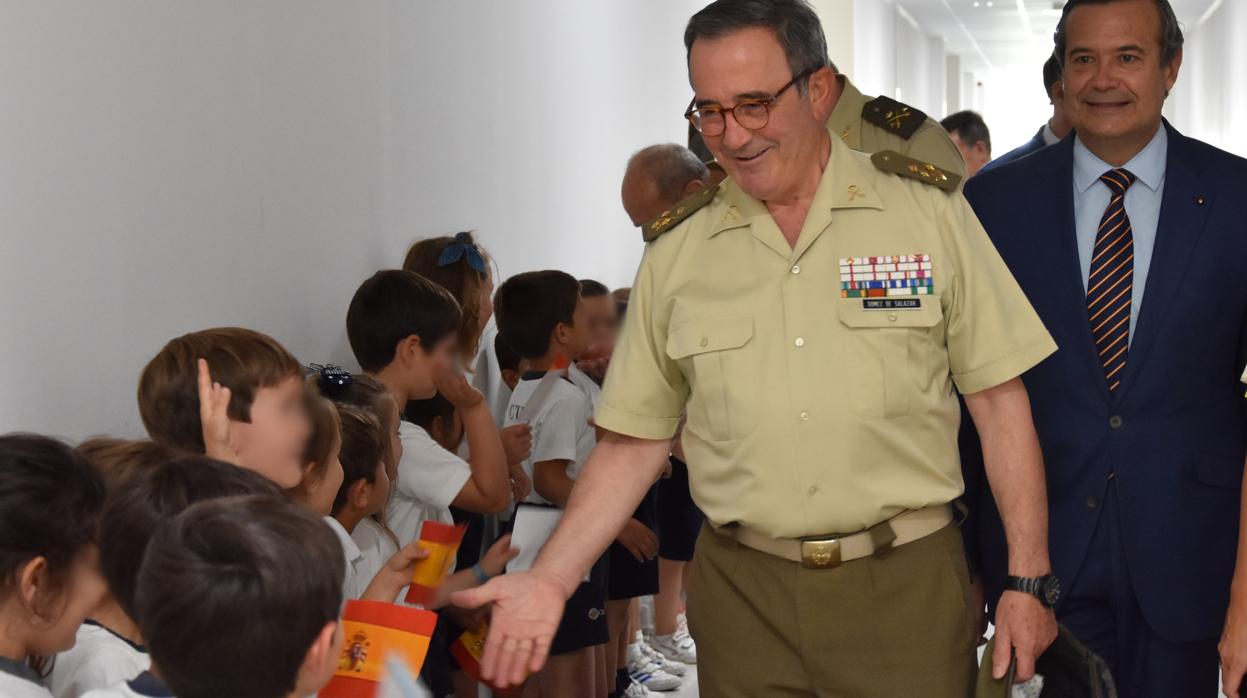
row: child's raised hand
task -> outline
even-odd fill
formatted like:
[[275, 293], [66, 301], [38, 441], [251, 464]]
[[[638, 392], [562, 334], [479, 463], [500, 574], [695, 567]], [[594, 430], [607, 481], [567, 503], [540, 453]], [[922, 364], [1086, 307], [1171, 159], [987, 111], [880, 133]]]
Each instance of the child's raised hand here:
[[520, 549], [511, 546], [511, 534], [503, 536], [490, 547], [481, 558], [480, 564], [483, 571], [490, 577], [495, 577], [503, 573], [508, 562], [520, 554]]
[[508, 465], [520, 464], [530, 456], [533, 442], [531, 425], [522, 423], [510, 426], [499, 431]]
[[212, 458], [238, 465], [238, 458], [231, 445], [231, 428], [228, 409], [232, 393], [229, 388], [213, 382], [208, 362], [201, 357], [198, 361], [198, 393], [205, 454]]
[[451, 368], [438, 373], [434, 379], [435, 385], [439, 393], [455, 407], [461, 410], [466, 410], [484, 403], [484, 397], [483, 393], [468, 383], [464, 375], [456, 369]]

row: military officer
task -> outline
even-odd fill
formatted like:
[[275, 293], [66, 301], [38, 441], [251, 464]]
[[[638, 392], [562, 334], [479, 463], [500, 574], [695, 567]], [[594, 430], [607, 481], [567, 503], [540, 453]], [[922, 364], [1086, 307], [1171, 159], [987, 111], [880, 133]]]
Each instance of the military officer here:
[[[968, 572], [950, 504], [963, 491], [957, 448], [959, 411], [954, 385], [963, 393], [981, 434], [988, 472], [1009, 532], [1010, 574], [1037, 581], [1049, 575], [1044, 470], [1020, 375], [1054, 351], [1054, 344], [957, 190], [958, 175], [891, 151], [869, 156], [853, 151], [826, 126], [836, 85], [818, 17], [804, 0], [717, 0], [690, 19], [685, 39], [695, 100], [688, 116], [731, 177], [720, 186], [701, 189], [646, 227], [650, 242], [633, 288], [627, 319], [595, 418], [607, 433], [583, 471], [561, 523], [530, 572], [502, 577], [456, 598], [465, 607], [495, 603], [482, 669], [505, 686], [541, 666], [566, 598], [616, 534], [662, 468], [682, 412], [689, 414], [684, 438], [693, 495], [709, 521], [699, 540], [691, 577], [689, 621], [698, 646], [699, 682], [706, 696], [968, 696], [975, 663]], [[1016, 652], [1018, 679], [1028, 679], [1036, 658], [1057, 635], [1050, 598], [1009, 591], [1000, 598], [994, 669], [1002, 676]]]

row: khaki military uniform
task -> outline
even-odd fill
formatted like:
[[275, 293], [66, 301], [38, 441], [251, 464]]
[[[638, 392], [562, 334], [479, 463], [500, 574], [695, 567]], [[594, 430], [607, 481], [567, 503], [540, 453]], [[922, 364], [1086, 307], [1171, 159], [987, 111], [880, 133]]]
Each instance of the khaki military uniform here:
[[939, 123], [918, 110], [886, 97], [868, 98], [845, 76], [841, 75], [836, 78], [842, 82], [842, 93], [827, 123], [829, 129], [846, 142], [852, 149], [867, 153], [890, 150], [933, 165], [964, 178], [965, 170], [964, 160], [947, 133]]
[[[670, 439], [687, 408], [684, 442], [694, 497], [713, 528], [781, 540], [861, 532], [904, 513], [951, 503], [963, 490], [957, 447], [959, 409], [953, 386], [970, 395], [1021, 376], [1056, 347], [957, 189], [957, 176], [890, 152], [866, 157], [833, 138], [831, 154], [795, 248], [789, 245], [764, 206], [730, 181], [700, 193], [655, 221], [632, 294], [627, 318], [597, 410], [598, 426], [643, 439]], [[973, 675], [972, 632], [965, 595], [965, 561], [960, 537], [951, 529], [886, 553], [815, 571], [704, 532], [695, 561], [690, 619], [699, 644], [700, 680], [712, 696], [792, 694], [804, 685], [845, 695], [941, 695], [930, 672], [944, 665], [951, 686], [969, 686]], [[773, 667], [792, 668], [796, 684], [779, 686]], [[834, 656], [835, 651], [869, 639], [871, 651]], [[877, 692], [861, 692], [868, 683], [845, 683], [864, 674], [879, 680]], [[895, 594], [907, 586], [924, 601], [905, 601]], [[802, 671], [815, 663], [828, 672]], [[964, 642], [947, 643], [948, 632]]]

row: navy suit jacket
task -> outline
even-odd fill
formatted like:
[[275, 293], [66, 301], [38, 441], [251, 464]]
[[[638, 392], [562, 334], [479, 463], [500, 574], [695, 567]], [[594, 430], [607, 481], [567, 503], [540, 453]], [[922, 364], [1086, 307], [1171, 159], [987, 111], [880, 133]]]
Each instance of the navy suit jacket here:
[[[1184, 136], [1165, 123], [1169, 133], [1166, 174], [1155, 249], [1121, 387], [1110, 395], [1090, 332], [1074, 227], [1072, 170], [1073, 137], [969, 181], [964, 192], [1002, 256], [1057, 343], [1059, 350], [1023, 376], [1045, 460], [1050, 508], [1049, 544], [1054, 571], [1069, 588], [1083, 565], [1111, 473], [1116, 478], [1122, 533], [1122, 551], [1142, 612], [1156, 633], [1175, 642], [1218, 637], [1223, 625], [1235, 559], [1242, 479], [1247, 448], [1247, 407], [1240, 378], [1247, 356], [1247, 161]], [[993, 600], [1002, 589], [1008, 561], [999, 516], [985, 481], [968, 498], [979, 511], [976, 534], [983, 574]]]
[[1045, 127], [1041, 127], [1034, 137], [1021, 146], [1010, 151], [999, 157], [994, 159], [978, 171], [980, 175], [991, 171], [1003, 165], [1017, 160], [1027, 156], [1045, 147], [1044, 132]]

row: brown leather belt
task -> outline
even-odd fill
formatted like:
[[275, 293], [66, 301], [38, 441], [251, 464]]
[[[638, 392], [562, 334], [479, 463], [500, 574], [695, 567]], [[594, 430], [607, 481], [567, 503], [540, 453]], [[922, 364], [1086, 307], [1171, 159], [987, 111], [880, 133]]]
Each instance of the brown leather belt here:
[[953, 511], [951, 505], [937, 505], [918, 510], [908, 511], [864, 531], [844, 536], [834, 536], [797, 539], [776, 539], [740, 526], [727, 526], [716, 529], [716, 533], [733, 539], [745, 546], [776, 557], [799, 563], [810, 569], [828, 569], [837, 567], [846, 562], [868, 557], [884, 549], [906, 545], [938, 532], [954, 521]]

